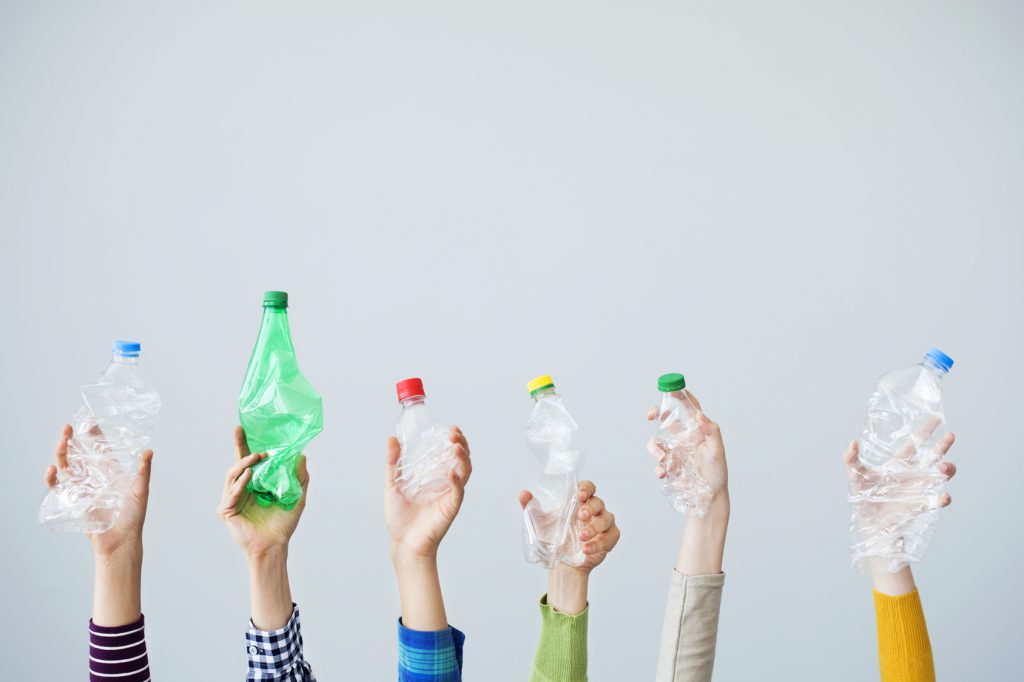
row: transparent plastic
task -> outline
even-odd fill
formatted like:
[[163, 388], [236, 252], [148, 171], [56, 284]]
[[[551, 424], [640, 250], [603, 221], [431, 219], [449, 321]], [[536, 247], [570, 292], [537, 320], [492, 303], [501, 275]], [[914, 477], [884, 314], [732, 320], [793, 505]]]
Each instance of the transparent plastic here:
[[535, 403], [524, 432], [529, 446], [544, 468], [539, 484], [530, 491], [534, 494], [524, 510], [524, 527], [523, 544], [526, 561], [551, 568], [563, 563], [572, 566], [580, 566], [585, 560], [579, 536], [581, 525], [577, 518], [578, 499], [577, 494], [578, 484], [577, 475], [582, 458], [578, 437], [578, 426], [566, 409], [561, 397], [552, 387], [534, 393]]
[[410, 396], [400, 401], [402, 408], [395, 432], [401, 446], [401, 456], [398, 463], [398, 482], [401, 490], [410, 501], [421, 503], [434, 499], [450, 489], [449, 473], [455, 462], [453, 448], [450, 438], [451, 428], [440, 424], [432, 409], [426, 404], [424, 396]]
[[110, 364], [95, 383], [84, 385], [81, 390], [83, 404], [74, 417], [73, 435], [68, 445], [68, 467], [66, 471], [58, 471], [59, 483], [46, 494], [39, 511], [39, 520], [44, 527], [63, 532], [102, 533], [114, 526], [123, 507], [124, 501], [137, 472], [141, 453], [147, 448], [161, 403], [157, 392], [144, 381], [139, 365], [138, 352], [123, 355], [115, 351]]
[[940, 446], [947, 433], [942, 400], [942, 379], [948, 370], [927, 356], [921, 364], [888, 373], [879, 379], [876, 390], [868, 402], [867, 421], [862, 437], [858, 461], [850, 470], [850, 482], [852, 565], [855, 570], [866, 575], [894, 573], [911, 563], [922, 559], [934, 536], [938, 515], [939, 501], [946, 479], [938, 467], [942, 458]]
[[302, 489], [295, 472], [295, 463], [305, 446], [322, 430], [323, 418], [321, 397], [299, 370], [285, 308], [265, 306], [259, 334], [247, 370], [238, 400], [239, 417], [251, 453], [268, 452], [268, 457], [254, 467], [247, 489], [252, 492], [258, 504], [267, 507], [275, 504], [284, 509], [292, 509], [302, 497]]
[[711, 498], [711, 487], [701, 474], [697, 460], [698, 450], [705, 437], [697, 421], [698, 412], [687, 389], [677, 391], [663, 392], [657, 415], [657, 431], [654, 438], [658, 451], [658, 461], [666, 473], [663, 484], [663, 490], [673, 508], [680, 513], [692, 512], [701, 518], [706, 514]]

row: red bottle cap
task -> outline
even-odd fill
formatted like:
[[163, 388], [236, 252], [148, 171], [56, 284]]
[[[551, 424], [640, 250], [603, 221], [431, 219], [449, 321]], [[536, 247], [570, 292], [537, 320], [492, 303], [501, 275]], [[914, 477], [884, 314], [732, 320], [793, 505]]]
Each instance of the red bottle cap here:
[[418, 396], [425, 396], [422, 380], [418, 378], [410, 378], [397, 382], [396, 387], [398, 400], [401, 401], [407, 398]]

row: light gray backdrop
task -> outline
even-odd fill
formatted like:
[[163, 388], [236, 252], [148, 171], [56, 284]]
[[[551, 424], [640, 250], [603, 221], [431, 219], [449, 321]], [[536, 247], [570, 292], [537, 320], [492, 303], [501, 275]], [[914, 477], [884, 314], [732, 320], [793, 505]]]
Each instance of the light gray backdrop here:
[[543, 571], [520, 558], [517, 492], [537, 471], [520, 433], [531, 404], [524, 383], [538, 373], [551, 372], [583, 430], [589, 475], [620, 520], [624, 539], [592, 581], [591, 679], [618, 682], [652, 678], [664, 597], [683, 522], [659, 494], [644, 447], [657, 374], [680, 369], [726, 434], [734, 505], [716, 672], [718, 680], [868, 680], [877, 672], [870, 584], [849, 570], [843, 448], [862, 426], [864, 403], [881, 372], [915, 362], [933, 344], [957, 359], [945, 386], [960, 473], [928, 559], [917, 571], [942, 679], [1015, 679], [1024, 642], [1021, 529], [1024, 242], [1024, 9], [1017, 2], [652, 2], [97, 3], [8, 1], [0, 4], [0, 195], [4, 464], [1, 638], [5, 681], [83, 679], [92, 565], [86, 539], [45, 532], [35, 519], [58, 427], [78, 408], [78, 387], [103, 370], [112, 338], [141, 339], [146, 374], [162, 395], [146, 549], [144, 601], [154, 679], [231, 680], [243, 676], [247, 593], [243, 559], [214, 515], [236, 421], [235, 400], [257, 330], [263, 289], [290, 291], [292, 327], [303, 369], [324, 395], [326, 427], [308, 449], [312, 480], [309, 506], [292, 548], [293, 591], [303, 610], [306, 651], [321, 680], [393, 680], [398, 605], [381, 515], [382, 446], [396, 419], [394, 380], [421, 375], [438, 413], [466, 429], [476, 466], [467, 501], [440, 554], [451, 623], [467, 631], [467, 680], [524, 681], [538, 636]]

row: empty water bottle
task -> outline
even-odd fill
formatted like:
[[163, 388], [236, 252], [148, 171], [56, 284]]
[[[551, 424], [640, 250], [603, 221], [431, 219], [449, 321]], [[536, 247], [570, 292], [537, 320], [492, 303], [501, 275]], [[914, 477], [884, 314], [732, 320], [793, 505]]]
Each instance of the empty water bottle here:
[[677, 373], [669, 373], [658, 378], [658, 388], [662, 395], [657, 415], [658, 430], [654, 438], [658, 451], [659, 464], [665, 471], [663, 490], [675, 510], [681, 513], [691, 511], [699, 517], [706, 514], [711, 497], [711, 487], [701, 474], [698, 460], [699, 450], [705, 436], [697, 421], [698, 410], [686, 388], [684, 375]]
[[401, 490], [409, 500], [418, 503], [427, 502], [450, 490], [449, 473], [454, 465], [455, 461], [450, 427], [440, 424], [433, 411], [425, 402], [425, 394], [422, 382], [419, 378], [410, 378], [396, 383], [398, 399], [402, 407], [396, 430], [396, 434], [401, 446], [401, 454], [398, 464], [398, 482]]
[[126, 341], [114, 341], [111, 362], [96, 382], [80, 388], [83, 404], [74, 417], [73, 435], [68, 444], [68, 468], [58, 471], [58, 484], [46, 494], [39, 512], [39, 520], [47, 528], [68, 532], [103, 533], [115, 525], [138, 468], [140, 456], [150, 441], [153, 425], [161, 404], [158, 394], [144, 382], [139, 366], [140, 344]]
[[557, 394], [551, 376], [543, 375], [529, 382], [528, 389], [535, 403], [524, 432], [529, 446], [543, 467], [542, 478], [532, 492], [533, 496], [524, 509], [524, 553], [527, 561], [551, 568], [563, 563], [572, 566], [580, 566], [585, 559], [579, 537], [580, 523], [577, 518], [578, 500], [577, 472], [581, 464], [581, 452], [578, 440], [578, 426], [566, 409], [561, 396]]
[[302, 488], [295, 472], [295, 464], [303, 449], [322, 429], [323, 417], [321, 397], [300, 371], [291, 337], [287, 314], [288, 293], [280, 291], [269, 291], [264, 294], [262, 323], [238, 399], [239, 418], [251, 453], [268, 453], [267, 458], [255, 465], [247, 487], [261, 506], [276, 504], [284, 509], [292, 509], [302, 497]]
[[934, 535], [940, 499], [946, 478], [939, 468], [942, 455], [941, 446], [947, 432], [942, 400], [942, 380], [953, 365], [953, 360], [938, 349], [928, 350], [922, 363], [881, 376], [868, 403], [867, 418], [857, 462], [850, 469], [850, 499], [852, 509], [852, 566], [859, 572], [870, 575], [897, 572], [908, 564], [922, 559]]

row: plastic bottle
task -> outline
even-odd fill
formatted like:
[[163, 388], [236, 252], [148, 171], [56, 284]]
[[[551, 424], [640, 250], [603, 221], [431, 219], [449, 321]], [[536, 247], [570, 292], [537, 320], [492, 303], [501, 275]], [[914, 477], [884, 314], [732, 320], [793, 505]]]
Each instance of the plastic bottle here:
[[953, 359], [933, 347], [919, 364], [890, 372], [881, 377], [868, 403], [867, 420], [862, 436], [859, 461], [851, 470], [852, 538], [852, 565], [857, 571], [871, 575], [898, 571], [908, 564], [922, 559], [933, 537], [938, 516], [938, 506], [946, 478], [938, 468], [942, 455], [940, 447], [947, 433], [942, 400], [942, 380], [953, 365]]
[[580, 523], [577, 518], [578, 500], [577, 474], [582, 456], [578, 440], [578, 426], [566, 409], [560, 395], [556, 393], [551, 376], [542, 375], [529, 382], [528, 389], [535, 403], [524, 432], [529, 446], [544, 468], [540, 483], [532, 490], [533, 496], [524, 510], [524, 527], [523, 544], [526, 561], [552, 568], [561, 562], [574, 567], [581, 565], [585, 559], [579, 537]]
[[660, 464], [666, 473], [663, 490], [675, 510], [682, 513], [691, 511], [700, 517], [706, 514], [711, 497], [711, 487], [699, 472], [698, 449], [703, 442], [704, 435], [696, 419], [698, 412], [687, 390], [684, 374], [668, 373], [658, 378], [658, 388], [662, 395], [657, 417], [658, 430], [655, 436], [655, 443], [664, 454]]
[[39, 511], [39, 521], [47, 528], [66, 532], [103, 533], [115, 524], [138, 468], [140, 456], [150, 440], [156, 416], [161, 405], [158, 393], [144, 382], [139, 365], [141, 344], [127, 341], [114, 341], [111, 362], [96, 382], [80, 388], [83, 404], [74, 417], [73, 436], [68, 445], [68, 470], [58, 471], [59, 483], [45, 495]]
[[401, 455], [398, 465], [398, 480], [401, 490], [409, 500], [418, 503], [428, 502], [451, 489], [448, 475], [454, 464], [453, 446], [450, 439], [450, 427], [440, 424], [432, 409], [425, 403], [425, 392], [420, 378], [410, 378], [397, 382], [396, 387], [398, 399], [402, 407], [396, 430], [396, 435], [401, 445]]
[[269, 456], [254, 467], [247, 489], [252, 492], [258, 504], [265, 507], [275, 504], [284, 509], [292, 509], [301, 498], [303, 491], [295, 473], [295, 462], [305, 446], [322, 430], [322, 398], [301, 373], [296, 359], [287, 317], [288, 293], [280, 291], [269, 291], [264, 294], [263, 305], [264, 310], [258, 337], [246, 373], [238, 400], [239, 418], [251, 452], [266, 452]]

